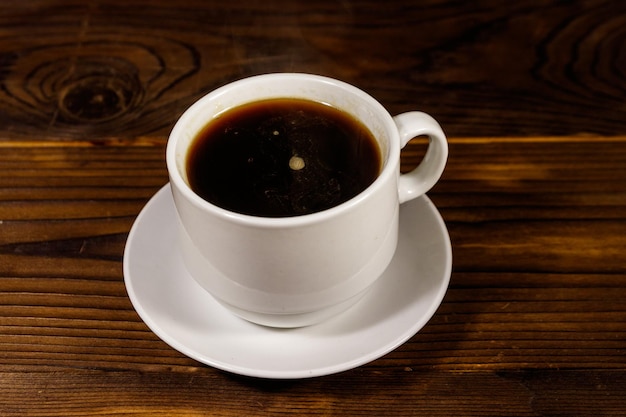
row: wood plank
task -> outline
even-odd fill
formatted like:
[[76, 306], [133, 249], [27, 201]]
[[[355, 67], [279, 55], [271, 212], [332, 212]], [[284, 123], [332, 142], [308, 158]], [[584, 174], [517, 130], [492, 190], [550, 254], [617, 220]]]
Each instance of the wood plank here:
[[88, 3], [78, 0], [52, 0], [33, 2], [3, 2], [0, 17], [0, 64], [3, 88], [0, 92], [0, 120], [11, 140], [75, 140], [99, 143], [108, 138], [133, 139], [148, 136], [165, 137], [182, 111], [202, 95], [223, 84], [250, 75], [269, 72], [312, 72], [343, 79], [368, 91], [394, 113], [420, 109], [436, 116], [450, 136], [499, 137], [590, 134], [609, 135], [624, 134], [625, 114], [621, 46], [626, 38], [626, 3], [606, 0], [535, 3], [531, 1], [501, 2], [492, 0], [478, 4], [443, 0], [421, 3], [393, 0], [381, 8], [375, 0], [337, 4], [333, 1], [297, 2], [278, 0], [263, 2], [187, 2], [184, 7], [166, 0], [130, 2], [115, 0]]
[[382, 370], [360, 369], [325, 378], [299, 381], [270, 381], [236, 377], [199, 369], [187, 372], [103, 372], [99, 371], [0, 373], [0, 401], [5, 416], [51, 416], [125, 415], [134, 416], [175, 415], [204, 415], [208, 413], [215, 416], [306, 414], [314, 416], [347, 414], [355, 416], [366, 415], [402, 416], [411, 415], [447, 416], [452, 415], [491, 416], [494, 412], [501, 416], [559, 416], [584, 417], [594, 415], [606, 417], [621, 416], [626, 406], [626, 375], [622, 372], [556, 372], [546, 371], [450, 373], [418, 372], [408, 367]]

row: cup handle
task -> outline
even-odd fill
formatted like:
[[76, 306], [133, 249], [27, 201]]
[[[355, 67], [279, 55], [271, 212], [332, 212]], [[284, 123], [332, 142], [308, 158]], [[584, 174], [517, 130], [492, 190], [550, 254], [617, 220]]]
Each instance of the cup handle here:
[[429, 145], [426, 153], [420, 164], [412, 171], [400, 175], [398, 184], [399, 202], [402, 203], [418, 197], [430, 190], [440, 178], [444, 170], [448, 155], [448, 145], [446, 137], [437, 121], [427, 114], [422, 112], [406, 112], [393, 117], [400, 135], [400, 147], [404, 148], [409, 141], [418, 136], [429, 136]]

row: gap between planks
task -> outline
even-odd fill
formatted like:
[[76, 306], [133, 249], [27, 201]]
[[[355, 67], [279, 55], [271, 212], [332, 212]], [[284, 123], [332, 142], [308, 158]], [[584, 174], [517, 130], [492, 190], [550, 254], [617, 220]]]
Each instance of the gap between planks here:
[[[114, 138], [90, 141], [72, 140], [41, 140], [37, 141], [21, 140], [3, 140], [0, 137], [0, 148], [33, 148], [37, 147], [48, 148], [75, 147], [94, 147], [117, 146], [138, 146], [142, 147], [157, 146], [164, 146], [167, 142], [167, 138], [159, 137], [139, 137], [130, 139]], [[582, 135], [578, 136], [543, 136], [521, 137], [456, 137], [448, 138], [449, 144], [477, 144], [504, 143], [586, 143], [590, 142], [603, 143], [626, 143], [626, 136], [603, 136]]]

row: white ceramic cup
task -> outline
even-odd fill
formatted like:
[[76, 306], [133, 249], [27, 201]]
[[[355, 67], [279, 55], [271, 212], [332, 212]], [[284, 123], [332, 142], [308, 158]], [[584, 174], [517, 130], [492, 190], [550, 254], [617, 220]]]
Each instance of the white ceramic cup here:
[[[348, 308], [360, 298], [384, 271], [393, 257], [397, 243], [399, 204], [422, 195], [438, 181], [445, 167], [448, 151], [446, 138], [438, 123], [426, 113], [410, 112], [393, 117], [373, 98], [356, 87], [334, 79], [308, 74], [282, 73], [256, 76], [234, 82], [209, 93], [194, 104], [182, 115], [171, 132], [167, 145], [166, 158], [174, 200], [180, 222], [180, 241], [184, 262], [189, 272], [198, 283], [228, 309], [245, 319], [259, 324], [276, 327], [298, 327], [321, 322]], [[185, 168], [187, 152], [196, 135], [219, 114], [236, 106], [269, 98], [299, 98], [326, 103], [349, 113], [366, 126], [377, 140], [382, 154], [381, 173], [371, 185], [355, 197], [335, 207], [316, 213], [293, 217], [267, 218], [240, 214], [217, 207], [198, 196], [189, 186]], [[400, 151], [412, 138], [424, 135], [429, 137], [429, 147], [423, 160], [414, 171], [400, 175]]]

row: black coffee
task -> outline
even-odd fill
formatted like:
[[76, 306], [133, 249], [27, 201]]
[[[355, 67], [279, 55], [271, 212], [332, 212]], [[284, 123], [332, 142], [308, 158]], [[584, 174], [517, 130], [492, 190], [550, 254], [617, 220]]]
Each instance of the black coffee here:
[[255, 216], [284, 217], [309, 214], [333, 207], [357, 195], [375, 180], [381, 168], [381, 154], [375, 139], [368, 129], [350, 115], [333, 107], [312, 101], [287, 98], [254, 102], [229, 110], [206, 126], [194, 140], [187, 156], [187, 175], [191, 188], [204, 199], [220, 207], [236, 212]]

